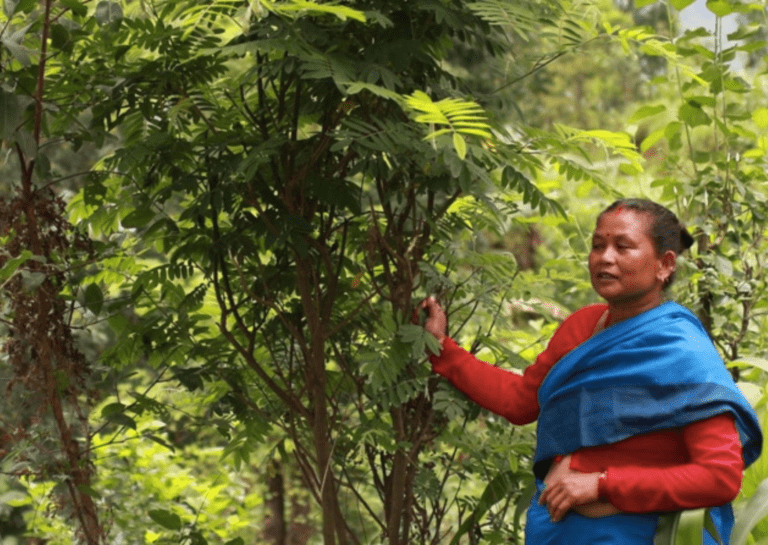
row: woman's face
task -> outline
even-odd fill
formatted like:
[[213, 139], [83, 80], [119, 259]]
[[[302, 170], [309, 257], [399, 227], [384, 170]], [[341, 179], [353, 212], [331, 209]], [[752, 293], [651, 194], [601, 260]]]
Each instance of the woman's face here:
[[589, 257], [589, 266], [591, 282], [595, 291], [611, 305], [629, 304], [635, 307], [642, 307], [640, 311], [659, 303], [665, 280], [674, 268], [674, 252], [667, 252], [672, 254], [671, 269], [669, 265], [669, 255], [659, 256], [649, 233], [650, 219], [646, 214], [627, 209], [619, 209], [603, 214], [599, 219], [593, 236], [592, 247]]

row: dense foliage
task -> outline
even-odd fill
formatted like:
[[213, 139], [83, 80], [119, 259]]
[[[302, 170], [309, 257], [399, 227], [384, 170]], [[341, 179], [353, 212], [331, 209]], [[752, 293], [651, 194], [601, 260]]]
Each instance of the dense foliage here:
[[[632, 14], [599, 1], [430, 0], [333, 4], [303, 1], [21, 1], [4, 3], [0, 84], [0, 133], [6, 150], [0, 204], [0, 309], [5, 347], [1, 366], [8, 393], [0, 408], [2, 468], [0, 515], [10, 529], [4, 543], [247, 543], [275, 543], [497, 543], [520, 540], [530, 482], [533, 429], [512, 427], [477, 408], [429, 371], [424, 354], [436, 348], [411, 313], [420, 298], [436, 293], [450, 311], [450, 334], [487, 360], [519, 370], [536, 354], [564, 314], [591, 299], [582, 264], [594, 214], [617, 194], [647, 195], [671, 204], [696, 231], [697, 243], [678, 297], [698, 312], [765, 419], [765, 374], [765, 194], [768, 113], [762, 105], [762, 59], [740, 77], [730, 69], [736, 58], [760, 50], [759, 25], [746, 23], [728, 45], [720, 29], [676, 32], [676, 15], [689, 1], [636, 5]], [[764, 456], [745, 477], [737, 543], [767, 541], [768, 465]], [[725, 1], [708, 3], [718, 20], [736, 10], [757, 10]]]

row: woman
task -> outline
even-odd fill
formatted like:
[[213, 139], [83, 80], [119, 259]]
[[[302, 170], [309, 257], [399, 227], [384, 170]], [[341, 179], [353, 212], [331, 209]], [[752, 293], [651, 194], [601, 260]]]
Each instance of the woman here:
[[[651, 545], [660, 512], [708, 507], [721, 541], [727, 544], [734, 520], [730, 504], [740, 489], [743, 469], [759, 456], [763, 440], [755, 414], [734, 383], [699, 321], [685, 308], [665, 300], [664, 293], [674, 279], [677, 256], [694, 242], [691, 236], [670, 210], [648, 200], [629, 199], [615, 202], [599, 216], [593, 236], [588, 268], [594, 290], [607, 302], [580, 309], [563, 321], [543, 353], [520, 375], [481, 362], [447, 338], [445, 313], [432, 297], [421, 303], [428, 313], [424, 327], [443, 345], [440, 355], [431, 357], [433, 368], [479, 404], [519, 425], [537, 420], [537, 446], [534, 462], [537, 490], [527, 514], [526, 541], [529, 545], [614, 543], [624, 545]], [[718, 543], [707, 531], [704, 543]]]

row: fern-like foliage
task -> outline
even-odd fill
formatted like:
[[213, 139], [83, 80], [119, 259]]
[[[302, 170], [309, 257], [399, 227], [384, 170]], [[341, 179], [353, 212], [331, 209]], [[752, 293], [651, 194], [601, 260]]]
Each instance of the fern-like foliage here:
[[306, 0], [290, 0], [286, 2], [275, 2], [268, 0], [259, 0], [261, 5], [271, 12], [292, 17], [326, 15], [331, 15], [336, 17], [343, 21], [349, 19], [353, 19], [362, 22], [366, 22], [366, 17], [364, 13], [349, 7], [336, 4], [319, 3]]
[[468, 8], [474, 12], [484, 20], [493, 25], [507, 27], [524, 39], [528, 41], [531, 35], [537, 34], [541, 29], [542, 19], [556, 18], [562, 11], [562, 7], [560, 3], [548, 1], [525, 0], [519, 1], [482, 0], [468, 4]]
[[491, 129], [484, 110], [477, 103], [454, 98], [448, 98], [435, 102], [425, 93], [421, 91], [416, 91], [406, 98], [406, 107], [412, 111], [416, 122], [440, 127], [428, 134], [424, 139], [432, 139], [444, 134], [452, 134], [454, 146], [458, 155], [463, 159], [466, 155], [466, 142], [462, 135], [472, 135], [487, 139], [492, 139]]

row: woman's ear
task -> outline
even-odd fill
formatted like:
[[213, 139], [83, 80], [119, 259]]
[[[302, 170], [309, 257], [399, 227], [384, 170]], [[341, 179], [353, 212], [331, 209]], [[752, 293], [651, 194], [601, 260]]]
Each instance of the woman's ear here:
[[671, 250], [667, 250], [661, 257], [657, 273], [657, 278], [665, 285], [674, 272], [676, 267], [676, 260], [677, 256], [675, 252]]

